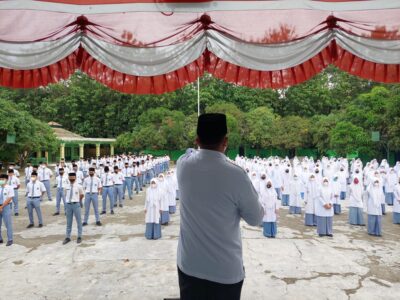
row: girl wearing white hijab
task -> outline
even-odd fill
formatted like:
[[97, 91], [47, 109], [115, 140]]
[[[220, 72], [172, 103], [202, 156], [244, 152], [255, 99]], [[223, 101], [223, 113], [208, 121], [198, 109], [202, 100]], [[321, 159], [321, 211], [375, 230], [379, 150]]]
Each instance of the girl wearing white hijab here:
[[394, 195], [394, 190], [395, 186], [397, 183], [397, 175], [394, 169], [392, 167], [387, 175], [385, 183], [385, 201], [387, 205], [391, 206], [393, 205]]
[[169, 209], [169, 198], [167, 194], [167, 191], [165, 179], [163, 174], [159, 174], [158, 178], [158, 182], [159, 190], [161, 198], [161, 204], [160, 202], [161, 208], [161, 225], [167, 225], [170, 220]]
[[319, 188], [316, 181], [315, 176], [314, 174], [311, 174], [308, 181], [306, 188], [305, 201], [305, 225], [308, 226], [315, 226], [317, 225], [316, 221], [315, 212], [315, 204], [314, 206], [315, 199], [318, 195], [318, 190]]
[[333, 181], [330, 183], [333, 194], [333, 202], [334, 214], [337, 215], [341, 214], [341, 204], [339, 199], [340, 199], [341, 190], [341, 186], [338, 180], [338, 175], [334, 175], [333, 177]]
[[380, 236], [382, 235], [381, 231], [382, 225], [382, 207], [381, 205], [384, 200], [384, 194], [378, 178], [376, 178], [371, 185], [367, 188], [368, 196], [367, 204], [368, 222], [368, 235]]
[[170, 171], [167, 171], [166, 182], [166, 195], [164, 195], [168, 198], [169, 206], [169, 212], [170, 214], [174, 214], [176, 211], [176, 187], [175, 187], [172, 175]]
[[400, 224], [400, 177], [397, 179], [397, 183], [395, 187], [394, 188], [394, 193], [393, 210], [393, 223], [396, 224]]
[[264, 209], [263, 226], [263, 233], [265, 237], [271, 238], [275, 238], [277, 231], [277, 216], [280, 206], [275, 189], [273, 188], [271, 180], [267, 180], [265, 185], [261, 186], [260, 198], [260, 202]]
[[303, 183], [300, 179], [297, 174], [293, 174], [293, 179], [290, 186], [289, 205], [289, 213], [292, 214], [301, 214], [302, 198]]
[[333, 217], [334, 213], [333, 208], [333, 193], [331, 187], [330, 187], [328, 178], [324, 177], [322, 182], [322, 186], [319, 190], [318, 196], [315, 202], [315, 211], [317, 222], [317, 231], [320, 237], [323, 236], [328, 236], [332, 237], [333, 235], [332, 231], [333, 223]]
[[349, 188], [349, 223], [352, 225], [358, 225], [365, 226], [365, 224], [363, 214], [363, 186], [358, 177], [355, 177], [352, 182]]
[[290, 194], [291, 177], [290, 171], [289, 167], [286, 167], [282, 175], [282, 183], [281, 192], [282, 206], [289, 206]]
[[156, 179], [152, 179], [150, 183], [150, 187], [146, 190], [145, 209], [145, 220], [146, 226], [145, 237], [148, 239], [157, 239], [161, 238], [160, 212], [161, 204], [161, 195], [157, 183]]

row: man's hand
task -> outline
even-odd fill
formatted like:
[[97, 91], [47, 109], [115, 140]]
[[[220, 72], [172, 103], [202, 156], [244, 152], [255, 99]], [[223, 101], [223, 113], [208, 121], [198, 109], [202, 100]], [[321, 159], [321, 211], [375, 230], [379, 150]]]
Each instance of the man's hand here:
[[326, 209], [330, 209], [331, 208], [330, 204], [327, 203], [326, 205], [325, 203], [323, 207]]
[[2, 212], [3, 208], [3, 206], [0, 206], [0, 212]]
[[147, 213], [147, 209], [145, 209], [144, 212]]

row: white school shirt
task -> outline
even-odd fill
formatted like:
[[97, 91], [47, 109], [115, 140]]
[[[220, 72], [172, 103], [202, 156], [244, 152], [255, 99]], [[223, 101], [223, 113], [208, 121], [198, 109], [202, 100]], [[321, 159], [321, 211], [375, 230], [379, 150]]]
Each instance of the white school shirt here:
[[382, 207], [381, 205], [385, 198], [383, 192], [381, 184], [377, 187], [370, 185], [368, 188], [367, 213], [370, 215], [382, 215]]
[[[72, 184], [69, 184], [66, 188], [66, 193], [65, 191], [66, 197], [66, 203], [76, 203], [80, 202], [80, 195], [84, 195], [84, 191], [81, 185], [80, 185], [75, 182], [72, 186]], [[72, 197], [71, 195], [72, 192]]]
[[28, 197], [41, 197], [43, 192], [46, 192], [46, 188], [43, 183], [38, 180], [34, 182], [32, 181], [31, 181], [28, 183], [26, 188]]
[[133, 171], [132, 176], [137, 177], [139, 172], [139, 168], [137, 166], [133, 166], [135, 167], [132, 167]]
[[8, 182], [7, 184], [14, 189], [15, 189], [19, 186], [17, 185], [20, 185], [20, 181], [15, 175], [14, 173], [14, 176], [10, 177], [9, 176]]
[[41, 181], [50, 180], [51, 175], [52, 177], [52, 172], [49, 168], [45, 167], [46, 168], [39, 168], [37, 172], [38, 174], [38, 179]]
[[159, 224], [160, 217], [161, 201], [161, 196], [158, 190], [158, 186], [154, 187], [156, 188], [150, 187], [146, 192], [145, 207], [146, 211], [145, 220], [146, 223], [154, 223]]
[[[9, 198], [13, 198], [15, 194], [14, 193], [14, 189], [8, 185], [7, 184], [3, 187], [0, 186], [0, 192], [2, 195], [3, 196], [2, 201], [0, 204], [1, 205]], [[14, 202], [12, 201], [12, 199], [10, 203]]]
[[180, 157], [177, 163], [177, 175], [180, 192], [180, 211], [181, 219], [177, 258], [177, 263], [180, 269], [187, 275], [224, 284], [238, 283], [244, 279], [244, 275], [242, 252], [242, 243], [240, 229], [240, 221], [242, 217], [250, 225], [257, 226], [262, 222], [263, 209], [258, 200], [258, 196], [247, 175], [244, 170], [228, 161], [224, 154], [216, 151], [202, 149], [198, 151], [189, 148], [186, 154]]
[[85, 178], [83, 184], [83, 188], [85, 191], [85, 193], [98, 193], [100, 188], [102, 187], [101, 181], [98, 177], [94, 176], [93, 177], [89, 176]]
[[30, 167], [26, 167], [25, 170], [25, 178], [26, 180], [30, 180], [32, 171], [33, 171], [33, 167], [32, 166]]
[[117, 172], [119, 173], [114, 173], [113, 176], [113, 181], [115, 185], [118, 185], [123, 184], [123, 183], [125, 179], [123, 175], [124, 174]]
[[106, 172], [102, 174], [101, 178], [101, 182], [103, 187], [109, 187], [114, 185], [113, 178], [114, 178], [113, 174], [109, 172]]
[[131, 167], [125, 168], [124, 166], [122, 170], [123, 171], [121, 171], [124, 177], [132, 177], [132, 175], [133, 171]]
[[327, 209], [322, 205], [329, 204], [333, 204], [333, 195], [332, 190], [330, 186], [326, 187], [327, 186], [322, 186], [319, 190], [319, 194], [315, 201], [315, 214], [316, 216], [325, 217], [333, 217], [334, 213], [333, 206], [329, 209]]
[[278, 201], [277, 194], [274, 188], [272, 187], [268, 189], [265, 185], [261, 187], [260, 198], [259, 197], [262, 207], [263, 205], [264, 211], [263, 222], [276, 222], [277, 218], [276, 210], [280, 208], [280, 201]]
[[66, 188], [66, 187], [69, 183], [69, 182], [68, 178], [66, 174], [65, 174], [61, 177], [59, 174], [56, 178], [57, 188]]
[[352, 183], [349, 188], [349, 207], [363, 208], [363, 193], [364, 195], [363, 187], [359, 182], [356, 186], [356, 184]]

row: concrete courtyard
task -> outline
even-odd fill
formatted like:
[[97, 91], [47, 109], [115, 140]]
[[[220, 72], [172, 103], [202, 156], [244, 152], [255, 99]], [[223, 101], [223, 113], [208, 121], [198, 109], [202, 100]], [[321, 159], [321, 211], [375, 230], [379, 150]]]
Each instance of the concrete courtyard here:
[[[73, 228], [73, 241], [63, 247], [66, 224], [65, 215], [53, 217], [56, 201], [43, 200], [42, 205], [45, 227], [25, 229], [29, 222], [25, 207], [24, 187], [20, 191], [20, 217], [13, 217], [14, 231], [14, 246], [0, 245], [0, 276], [2, 283], [0, 299], [152, 299], [179, 298], [179, 292], [176, 268], [176, 253], [179, 231], [179, 200], [177, 213], [173, 216], [169, 226], [162, 228], [162, 239], [150, 242], [144, 238], [144, 192], [125, 202], [125, 207], [116, 209], [116, 214], [102, 216], [103, 227], [94, 226], [93, 210], [89, 219], [89, 225], [84, 228], [82, 245], [76, 244], [76, 222]], [[383, 238], [368, 237], [365, 227], [354, 227], [347, 224], [347, 201], [344, 201], [344, 214], [334, 218], [334, 238], [321, 238], [317, 236], [314, 228], [306, 228], [303, 224], [303, 217], [288, 215], [288, 209], [281, 208], [277, 239], [264, 239], [260, 228], [241, 223], [246, 275], [241, 299], [400, 299], [400, 226], [391, 223], [391, 207], [383, 222]], [[6, 232], [3, 225], [3, 239]]]

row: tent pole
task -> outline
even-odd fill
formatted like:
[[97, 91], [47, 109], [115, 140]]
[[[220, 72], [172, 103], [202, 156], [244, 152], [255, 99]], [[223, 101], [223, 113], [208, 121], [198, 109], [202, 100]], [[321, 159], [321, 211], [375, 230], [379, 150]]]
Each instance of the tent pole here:
[[200, 116], [200, 79], [198, 76], [197, 83], [197, 104], [198, 112], [198, 116]]

